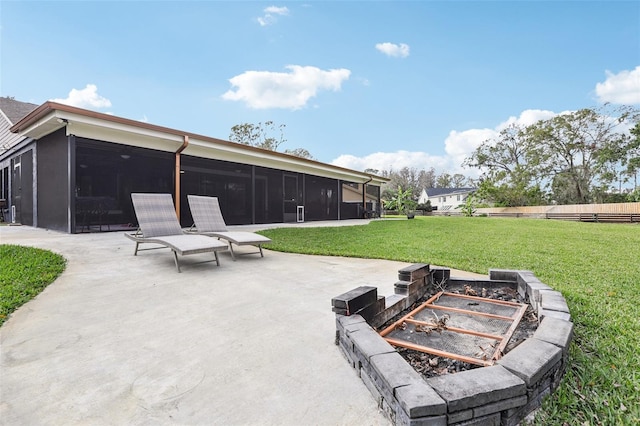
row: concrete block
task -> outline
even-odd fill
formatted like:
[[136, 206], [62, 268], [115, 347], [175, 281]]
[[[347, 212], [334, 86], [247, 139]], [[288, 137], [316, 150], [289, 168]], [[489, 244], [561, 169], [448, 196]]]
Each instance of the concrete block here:
[[412, 283], [410, 281], [406, 281], [402, 280], [404, 281], [397, 281], [394, 285], [394, 293], [398, 295], [402, 295], [405, 296], [409, 295], [409, 290]]
[[518, 270], [516, 279], [517, 283], [517, 290], [520, 296], [523, 300], [527, 300], [528, 293], [527, 292], [527, 282], [537, 282], [542, 284], [538, 278], [531, 271], [523, 270]]
[[411, 298], [417, 299], [421, 297], [425, 291], [426, 287], [424, 281], [418, 280], [410, 281], [399, 281], [394, 284], [394, 290], [395, 294], [405, 295]]
[[383, 397], [380, 408], [387, 417], [393, 424], [397, 424], [397, 405], [394, 400], [388, 400]]
[[442, 415], [446, 414], [447, 408], [446, 402], [429, 386], [422, 380], [411, 383], [406, 386], [400, 386], [395, 389], [395, 397], [403, 411], [412, 419], [427, 416]]
[[368, 323], [377, 315], [384, 310], [385, 303], [385, 299], [383, 296], [379, 296], [375, 302], [368, 305], [355, 312], [364, 318]]
[[496, 413], [491, 415], [472, 419], [467, 421], [460, 422], [455, 424], [455, 426], [500, 426], [501, 421], [501, 417], [500, 413]]
[[550, 316], [545, 316], [541, 321], [533, 336], [535, 338], [555, 345], [561, 348], [565, 353], [568, 349], [573, 336], [573, 329], [574, 327], [572, 322]]
[[350, 325], [362, 323], [366, 322], [363, 318], [357, 315], [350, 316], [336, 315], [336, 326], [338, 330], [343, 330]]
[[371, 379], [364, 371], [360, 371], [360, 377], [365, 385], [372, 395], [377, 404], [378, 408], [381, 408], [383, 399], [383, 397], [379, 389], [375, 385]]
[[473, 413], [474, 417], [480, 417], [510, 409], [518, 407], [523, 406], [527, 403], [528, 399], [526, 395], [522, 395], [517, 397], [507, 399], [479, 407], [473, 408]]
[[528, 403], [523, 406], [507, 410], [502, 413], [502, 426], [519, 426], [524, 418], [531, 412], [540, 407], [543, 399], [550, 394], [550, 389], [547, 388], [540, 393], [535, 396], [537, 397], [530, 398]]
[[497, 269], [489, 269], [489, 280], [501, 280], [517, 282], [518, 274], [519, 271], [515, 270]]
[[530, 281], [526, 281], [526, 285], [527, 299], [532, 306], [537, 312], [540, 299], [539, 291], [553, 290], [552, 288], [536, 279]]
[[398, 294], [385, 297], [385, 308], [383, 309], [373, 318], [368, 322], [372, 327], [376, 328], [381, 326], [401, 313], [402, 311], [410, 306], [409, 298], [406, 296]]
[[341, 321], [340, 326], [338, 330], [345, 334], [348, 337], [351, 333], [363, 330], [370, 330], [371, 328], [365, 320], [359, 315], [355, 315], [353, 316], [337, 316], [337, 318], [355, 318], [356, 320], [351, 322]]
[[569, 309], [567, 304], [562, 294], [558, 291], [549, 290], [547, 291], [540, 291], [540, 305], [542, 309], [569, 313]]
[[547, 317], [555, 318], [558, 319], [570, 322], [571, 321], [571, 317], [570, 313], [543, 309], [542, 308], [538, 310], [538, 314], [537, 314], [540, 321]]
[[332, 299], [332, 307], [342, 309], [346, 309], [347, 313], [346, 315], [350, 315], [355, 313], [364, 307], [376, 302], [377, 298], [377, 288], [369, 286], [361, 286], [348, 292], [342, 294]]
[[387, 296], [385, 300], [385, 309], [389, 309], [393, 307], [398, 304], [402, 304], [402, 309], [400, 310], [404, 310], [407, 306], [404, 306], [404, 302], [408, 299], [405, 296], [397, 294], [392, 294], [394, 295]]
[[403, 268], [398, 271], [398, 279], [405, 281], [413, 281], [420, 280], [424, 281], [424, 277], [428, 276], [430, 271], [430, 266], [427, 264], [417, 263]]
[[448, 424], [453, 424], [472, 419], [473, 417], [473, 409], [465, 409], [467, 410], [458, 411], [454, 413], [449, 413], [447, 416], [448, 420]]
[[394, 353], [400, 356], [391, 345], [382, 338], [379, 334], [369, 327], [368, 326], [356, 331], [348, 334], [349, 338], [353, 341], [354, 346], [354, 350], [358, 356], [362, 356], [366, 362], [370, 362], [371, 357], [379, 354], [390, 353]]
[[537, 385], [535, 384], [541, 380], [546, 373], [559, 364], [562, 356], [562, 350], [553, 344], [536, 339], [532, 337], [526, 340], [497, 361], [497, 364], [505, 368], [523, 380], [529, 388]]
[[432, 416], [428, 416], [417, 418], [409, 418], [406, 413], [402, 410], [398, 410], [397, 413], [395, 422], [393, 424], [396, 426], [447, 426], [447, 415]]
[[353, 349], [353, 345], [350, 340], [346, 340], [340, 339], [338, 345], [340, 350], [346, 359], [353, 368], [359, 370], [361, 366], [361, 364]]
[[500, 365], [493, 366], [478, 368], [454, 374], [426, 379], [427, 383], [448, 403], [448, 412], [450, 413], [476, 407], [526, 394], [526, 387], [524, 381]]
[[399, 387], [419, 383], [423, 380], [420, 376], [406, 361], [400, 354], [395, 351], [391, 353], [384, 353], [370, 357], [371, 367], [375, 374], [374, 380], [385, 396], [385, 387], [389, 390], [391, 398], [395, 398], [395, 389]]

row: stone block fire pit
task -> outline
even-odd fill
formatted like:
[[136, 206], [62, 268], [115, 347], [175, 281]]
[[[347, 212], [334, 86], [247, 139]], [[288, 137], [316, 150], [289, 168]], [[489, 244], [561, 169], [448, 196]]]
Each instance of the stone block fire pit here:
[[[491, 269], [488, 281], [451, 277], [449, 268], [432, 268], [424, 264], [415, 264], [399, 270], [399, 280], [395, 285], [395, 294], [386, 297], [378, 295], [375, 287], [359, 287], [332, 299], [333, 310], [336, 314], [336, 343], [392, 423], [399, 425], [516, 425], [541, 404], [543, 398], [556, 389], [566, 368], [573, 327], [568, 307], [561, 293], [544, 284], [529, 271]], [[427, 350], [423, 358], [457, 356], [434, 346], [424, 348], [408, 337], [409, 343], [403, 343], [380, 335], [401, 328], [404, 333], [433, 333], [435, 343], [445, 337], [445, 332], [458, 331], [482, 338], [502, 338], [493, 334], [458, 329], [454, 323], [454, 314], [466, 316], [470, 313], [454, 307], [428, 306], [435, 318], [430, 322], [420, 321], [414, 309], [423, 300], [445, 289], [465, 289], [466, 294], [478, 294], [498, 288], [511, 293], [534, 313], [535, 329], [531, 336], [514, 343], [505, 341], [495, 345], [499, 349], [493, 357], [481, 356], [472, 368], [426, 377], [419, 373], [399, 352], [397, 344]], [[443, 313], [435, 309], [450, 309], [450, 323], [443, 320]], [[467, 304], [476, 307], [482, 300], [470, 298]], [[486, 317], [502, 319], [503, 315], [490, 314]]]

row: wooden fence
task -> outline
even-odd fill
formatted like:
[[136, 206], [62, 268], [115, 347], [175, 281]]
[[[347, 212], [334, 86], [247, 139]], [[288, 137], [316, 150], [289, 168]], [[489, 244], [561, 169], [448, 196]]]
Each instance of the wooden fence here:
[[491, 217], [522, 217], [552, 219], [569, 220], [589, 222], [615, 222], [640, 223], [640, 202], [626, 203], [592, 204], [570, 205], [532, 206], [520, 207], [508, 207], [478, 208], [474, 215], [485, 215]]

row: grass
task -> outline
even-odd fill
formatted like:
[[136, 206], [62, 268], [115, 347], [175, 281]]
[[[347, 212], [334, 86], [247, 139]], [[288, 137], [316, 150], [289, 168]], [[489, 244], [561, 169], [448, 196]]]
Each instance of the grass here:
[[48, 285], [52, 282], [64, 271], [66, 262], [63, 257], [46, 250], [7, 244], [0, 246], [0, 326], [7, 320], [8, 316], [21, 306], [36, 296]]
[[640, 226], [628, 224], [605, 224], [526, 219], [443, 217], [418, 217], [413, 220], [375, 221], [365, 226], [325, 228], [283, 228], [260, 231], [274, 240], [269, 249], [298, 253], [397, 260], [412, 263], [426, 263], [486, 274], [490, 268], [531, 270], [545, 283], [563, 293], [571, 311], [575, 335], [570, 350], [570, 365], [558, 390], [546, 399], [534, 422], [539, 425], [614, 425], [640, 424]]

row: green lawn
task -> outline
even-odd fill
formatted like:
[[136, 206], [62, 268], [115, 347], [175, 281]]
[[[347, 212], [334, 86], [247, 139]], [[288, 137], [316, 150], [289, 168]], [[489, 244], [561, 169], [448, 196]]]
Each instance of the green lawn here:
[[640, 424], [640, 226], [628, 224], [577, 223], [550, 220], [448, 217], [418, 217], [413, 220], [378, 220], [366, 226], [326, 228], [284, 228], [260, 231], [274, 240], [269, 249], [281, 251], [314, 254], [399, 260], [411, 263], [426, 263], [486, 274], [490, 268], [531, 270], [545, 283], [562, 292], [568, 302], [575, 326], [575, 337], [570, 351], [571, 363], [560, 388], [545, 403], [535, 422], [541, 425], [615, 425]]
[[64, 271], [65, 263], [64, 257], [45, 250], [14, 245], [0, 245], [0, 326], [5, 322], [9, 315], [21, 306], [39, 294], [46, 286], [52, 282]]

